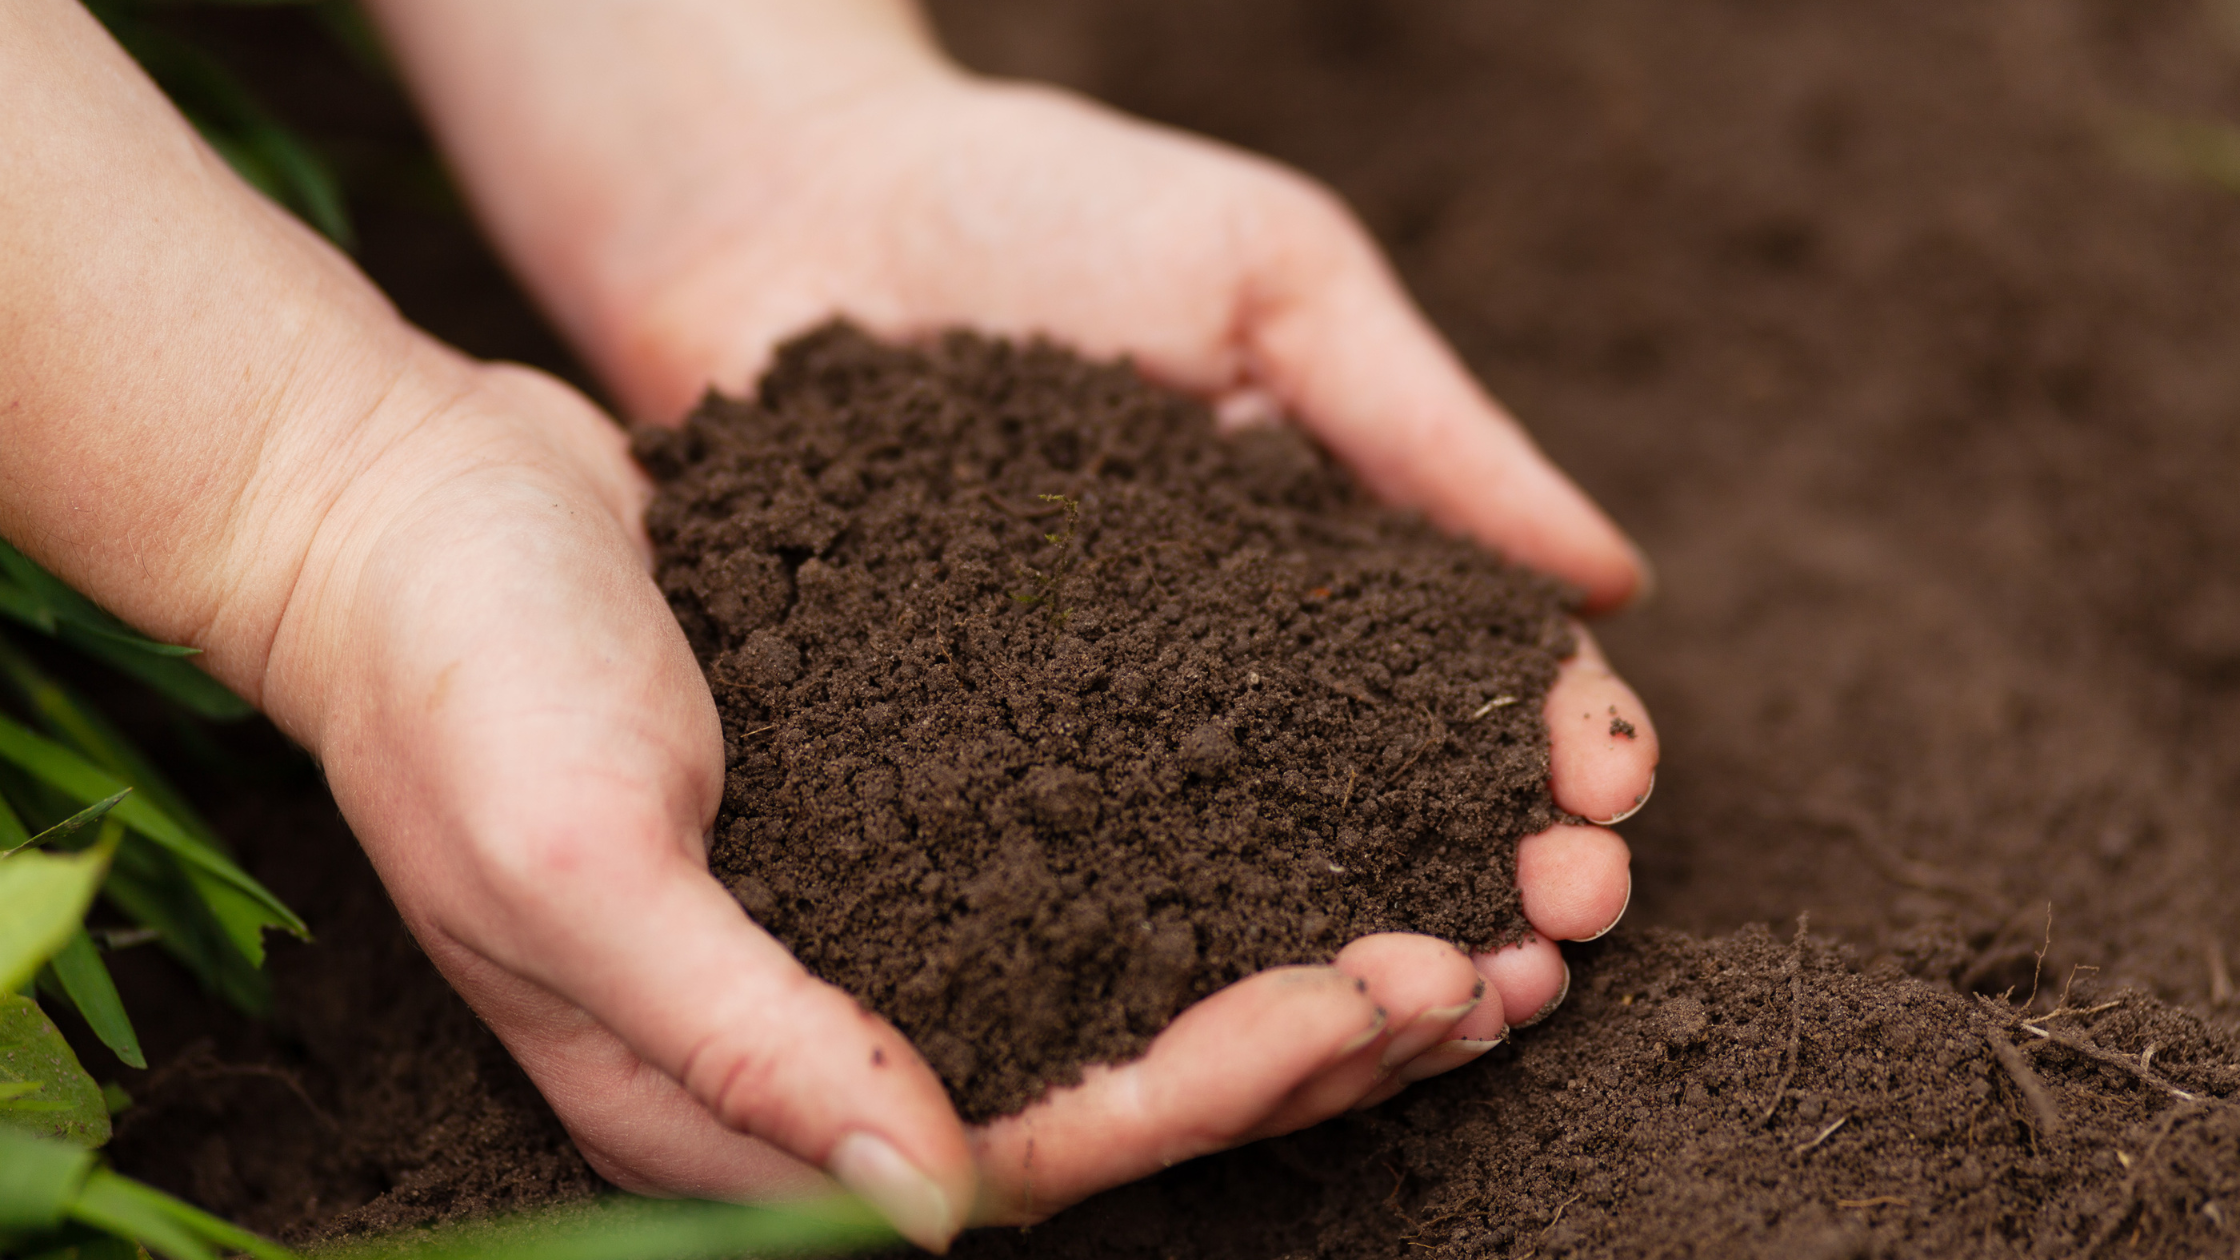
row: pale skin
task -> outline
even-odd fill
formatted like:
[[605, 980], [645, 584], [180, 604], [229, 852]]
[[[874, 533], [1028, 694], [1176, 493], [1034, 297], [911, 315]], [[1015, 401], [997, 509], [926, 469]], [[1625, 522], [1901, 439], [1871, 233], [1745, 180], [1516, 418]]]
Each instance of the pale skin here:
[[[1553, 941], [1595, 937], [1620, 918], [1631, 891], [1626, 846], [1606, 827], [1564, 826], [1524, 842], [1517, 871], [1531, 938], [1475, 959], [1429, 937], [1356, 940], [1330, 966], [1283, 968], [1236, 984], [1187, 1011], [1144, 1056], [980, 1130], [961, 1125], [932, 1074], [897, 1032], [797, 966], [704, 872], [704, 840], [722, 790], [721, 737], [701, 675], [650, 578], [639, 516], [647, 491], [615, 426], [575, 392], [528, 369], [471, 362], [407, 326], [346, 260], [235, 180], [85, 14], [66, 0], [20, 0], [0, 16], [0, 533], [152, 635], [203, 648], [201, 662], [319, 757], [342, 807], [427, 953], [523, 1063], [599, 1171], [629, 1189], [742, 1199], [799, 1193], [838, 1179], [936, 1249], [968, 1222], [1025, 1221], [1174, 1161], [1321, 1120], [1466, 1062], [1559, 1000], [1569, 980]], [[1045, 334], [1213, 399], [1231, 418], [1293, 414], [1386, 494], [1580, 587], [1591, 611], [1625, 604], [1646, 581], [1633, 548], [1460, 368], [1334, 198], [1285, 169], [1043, 89], [978, 81], [945, 63], [910, 9], [892, 0], [379, 0], [372, 7], [494, 241], [635, 419], [672, 423], [706, 385], [743, 389], [780, 337], [835, 312], [897, 337], [955, 324]], [[1555, 799], [1581, 818], [1619, 820], [1649, 794], [1658, 746], [1642, 706], [1585, 638], [1548, 700]]]

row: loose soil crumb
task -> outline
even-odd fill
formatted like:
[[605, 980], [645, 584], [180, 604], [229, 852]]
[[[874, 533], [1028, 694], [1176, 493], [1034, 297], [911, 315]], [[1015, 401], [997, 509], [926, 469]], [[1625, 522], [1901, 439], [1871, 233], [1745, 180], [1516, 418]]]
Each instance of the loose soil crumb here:
[[1346, 941], [1378, 931], [1429, 932], [1476, 951], [1519, 940], [1514, 842], [1555, 822], [1541, 701], [1572, 641], [1557, 586], [1373, 502], [1294, 431], [1266, 427], [1223, 439], [1205, 407], [1055, 348], [952, 335], [928, 350], [886, 348], [835, 325], [785, 347], [753, 403], [711, 398], [681, 431], [643, 430], [636, 449], [663, 488], [648, 514], [661, 582], [705, 667], [724, 721], [728, 775], [711, 863], [746, 908], [811, 968], [889, 1018], [922, 1049], [971, 1121], [1015, 1111], [1087, 1064], [1132, 1058], [1183, 1006], [1274, 964], [1327, 961]]

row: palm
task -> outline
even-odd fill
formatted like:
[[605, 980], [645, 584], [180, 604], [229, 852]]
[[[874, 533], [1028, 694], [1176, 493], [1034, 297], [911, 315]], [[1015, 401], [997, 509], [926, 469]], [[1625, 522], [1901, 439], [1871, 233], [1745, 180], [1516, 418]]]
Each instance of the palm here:
[[[938, 1194], [984, 1219], [1025, 1220], [1182, 1158], [1311, 1123], [1460, 1062], [1561, 993], [1565, 969], [1550, 940], [1592, 935], [1617, 915], [1628, 890], [1623, 844], [1593, 828], [1563, 828], [1528, 841], [1518, 863], [1533, 940], [1475, 961], [1432, 938], [1387, 935], [1354, 943], [1331, 968], [1289, 968], [1248, 979], [1185, 1013], [1138, 1063], [1106, 1070], [968, 1138], [929, 1072], [893, 1030], [806, 974], [705, 876], [701, 838], [720, 790], [720, 738], [698, 670], [645, 571], [634, 519], [641, 490], [617, 439], [562, 390], [503, 374], [449, 451], [419, 466], [487, 471], [407, 484], [368, 541], [351, 538], [343, 623], [305, 641], [343, 644], [323, 743], [340, 797], [430, 953], [524, 1063], [599, 1169], [625, 1186], [744, 1198], [816, 1182], [807, 1161], [875, 1190], [883, 1158], [847, 1144], [868, 1132], [944, 1183]], [[672, 413], [709, 381], [739, 391], [779, 337], [838, 310], [894, 336], [956, 324], [1049, 334], [1098, 354], [1127, 353], [1166, 382], [1225, 399], [1263, 395], [1303, 417], [1382, 486], [1615, 600], [1634, 580], [1623, 542], [1454, 366], [1332, 203], [1276, 168], [1115, 119], [1046, 92], [954, 88], [864, 100], [808, 147], [836, 157], [794, 173], [757, 168], [754, 180], [798, 179], [783, 202], [703, 181], [663, 243], [625, 333], [589, 348], [637, 409]], [[1557, 801], [1587, 817], [1615, 816], [1646, 790], [1655, 745], [1556, 726]], [[1566, 669], [1552, 713], [1623, 707], [1646, 735], [1645, 714], [1589, 652]], [[884, 1206], [905, 1220], [913, 1190], [890, 1188]]]

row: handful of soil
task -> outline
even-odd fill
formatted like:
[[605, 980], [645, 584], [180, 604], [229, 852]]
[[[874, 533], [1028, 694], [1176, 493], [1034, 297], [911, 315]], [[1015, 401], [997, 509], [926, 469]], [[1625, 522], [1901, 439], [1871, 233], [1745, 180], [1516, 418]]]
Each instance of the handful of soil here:
[[920, 1047], [971, 1122], [1017, 1111], [1088, 1064], [1133, 1058], [1187, 1004], [1275, 964], [1327, 961], [1347, 940], [1378, 931], [1422, 931], [1480, 951], [1524, 935], [1514, 884], [1515, 841], [1555, 823], [1541, 701], [1571, 643], [1560, 587], [1375, 503], [1299, 434], [1278, 428], [1221, 437], [1205, 407], [1059, 349], [953, 334], [929, 349], [888, 348], [835, 324], [785, 346], [752, 402], [710, 397], [680, 431], [640, 431], [635, 450], [662, 488], [648, 515], [661, 585], [705, 668], [725, 726], [727, 780], [711, 863], [747, 910], [811, 969], [888, 1018]]

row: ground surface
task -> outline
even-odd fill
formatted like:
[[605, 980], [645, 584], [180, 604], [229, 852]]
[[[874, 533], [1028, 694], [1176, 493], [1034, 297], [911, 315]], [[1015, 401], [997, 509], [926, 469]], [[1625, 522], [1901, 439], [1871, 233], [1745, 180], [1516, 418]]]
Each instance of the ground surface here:
[[[1573, 1003], [1511, 1051], [1361, 1119], [1182, 1170], [982, 1250], [1027, 1255], [1203, 1256], [1612, 1254], [2228, 1255], [2240, 1205], [2232, 1107], [2178, 1101], [2233, 1092], [2228, 949], [2240, 944], [2240, 849], [2228, 836], [2240, 789], [2240, 495], [2240, 196], [2187, 173], [2161, 122], [2240, 116], [2240, 20], [2194, 0], [1901, 0], [1872, 6], [1729, 0], [1678, 8], [1635, 0], [1457, 4], [983, 0], [941, 6], [956, 46], [979, 65], [1062, 79], [1135, 110], [1276, 154], [1330, 180], [1355, 204], [1470, 363], [1657, 559], [1661, 596], [1602, 633], [1657, 717], [1667, 753], [1655, 802], [1630, 825], [1639, 888], [1627, 929], [1579, 957]], [[404, 942], [323, 804], [260, 802], [235, 830], [323, 934], [320, 947], [279, 951], [280, 1022], [262, 1033], [192, 1010], [145, 1020], [157, 1071], [119, 1134], [123, 1165], [290, 1235], [391, 1224], [582, 1191], [592, 1183], [518, 1076]], [[366, 262], [412, 315], [474, 350], [564, 364], [440, 204], [365, 203]], [[248, 39], [242, 52], [374, 171], [409, 148], [409, 131], [375, 90], [339, 102], [317, 59]], [[2040, 1016], [2078, 965], [2077, 1005], [2144, 996], [2027, 1031], [1968, 994], [2029, 989], [2053, 906]], [[1788, 922], [1809, 909], [1815, 934], [1793, 948]], [[1777, 935], [1726, 936], [1754, 919], [1782, 924]], [[1848, 942], [1855, 968], [1816, 942]]]

